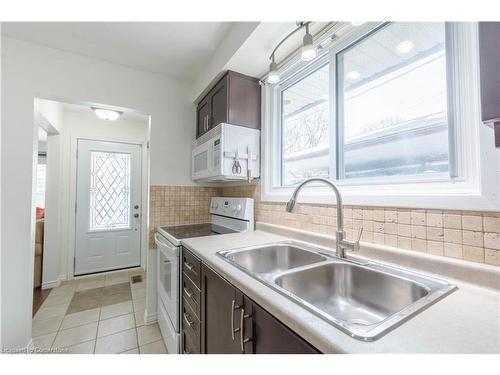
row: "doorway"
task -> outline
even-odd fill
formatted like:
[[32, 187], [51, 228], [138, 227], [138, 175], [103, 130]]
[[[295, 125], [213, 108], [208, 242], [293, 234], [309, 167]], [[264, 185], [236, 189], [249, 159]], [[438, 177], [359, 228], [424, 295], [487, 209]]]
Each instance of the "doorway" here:
[[74, 276], [132, 267], [140, 266], [141, 254], [140, 248], [142, 227], [141, 214], [141, 145], [124, 143], [79, 139], [77, 147], [77, 174], [75, 252]]

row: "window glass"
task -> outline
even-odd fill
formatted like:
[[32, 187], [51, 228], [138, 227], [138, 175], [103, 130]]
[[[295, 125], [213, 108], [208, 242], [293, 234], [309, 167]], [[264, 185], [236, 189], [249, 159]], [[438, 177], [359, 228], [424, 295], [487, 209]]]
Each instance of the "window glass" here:
[[315, 71], [281, 92], [282, 155], [281, 162], [281, 186], [289, 186], [313, 176], [329, 177], [329, 134], [330, 130], [329, 111], [329, 64], [321, 67]]
[[401, 175], [429, 175], [449, 172], [447, 103], [445, 36], [445, 23], [391, 23], [374, 32], [337, 55], [337, 78], [338, 144], [340, 157], [338, 161], [338, 178], [362, 178]]

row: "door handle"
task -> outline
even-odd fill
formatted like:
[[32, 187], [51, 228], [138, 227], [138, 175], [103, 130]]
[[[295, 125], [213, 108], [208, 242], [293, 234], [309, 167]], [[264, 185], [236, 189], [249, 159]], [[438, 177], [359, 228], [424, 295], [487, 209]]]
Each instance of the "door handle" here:
[[234, 312], [237, 308], [238, 309], [242, 307], [238, 305], [235, 305], [235, 301], [233, 298], [231, 305], [231, 333], [233, 342], [235, 340], [235, 336], [234, 334], [239, 331], [240, 331], [241, 328], [234, 328]]
[[244, 310], [242, 307], [240, 317], [240, 331], [241, 329], [240, 336], [240, 341], [241, 349], [242, 353], [245, 353], [245, 349], [244, 345], [252, 340], [250, 339], [252, 338], [244, 338], [244, 319], [249, 318], [253, 315], [249, 314], [244, 314]]

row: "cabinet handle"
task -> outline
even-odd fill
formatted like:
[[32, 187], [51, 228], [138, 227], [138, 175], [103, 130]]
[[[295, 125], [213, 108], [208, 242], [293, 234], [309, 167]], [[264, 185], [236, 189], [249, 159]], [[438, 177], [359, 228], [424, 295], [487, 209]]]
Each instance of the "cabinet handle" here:
[[194, 265], [188, 262], [184, 262], [184, 264], [189, 271], [193, 271], [196, 274], [196, 272], [192, 270], [194, 269]]
[[231, 305], [231, 333], [233, 342], [235, 340], [235, 336], [234, 334], [239, 331], [240, 331], [241, 328], [234, 328], [234, 312], [235, 310], [240, 308], [240, 306], [239, 305], [235, 305], [235, 301], [233, 298]]
[[185, 322], [189, 325], [187, 326], [192, 327], [192, 325], [194, 322], [189, 315], [189, 314], [184, 313], [183, 315]]
[[240, 320], [240, 325], [241, 329], [240, 336], [240, 341], [241, 349], [242, 353], [245, 353], [245, 349], [244, 347], [245, 343], [247, 343], [251, 341], [251, 338], [244, 338], [244, 319], [253, 316], [250, 314], [244, 314], [244, 309], [241, 309]]
[[191, 288], [188, 288], [184, 287], [183, 289], [186, 294], [189, 298], [192, 298], [193, 294], [193, 292]]

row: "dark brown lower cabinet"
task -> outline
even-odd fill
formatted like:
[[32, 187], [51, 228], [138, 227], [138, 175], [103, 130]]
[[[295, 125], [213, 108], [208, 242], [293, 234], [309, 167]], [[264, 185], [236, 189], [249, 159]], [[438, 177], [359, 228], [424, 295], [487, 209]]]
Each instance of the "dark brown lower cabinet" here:
[[201, 312], [200, 316], [201, 332], [201, 353], [212, 354], [296, 354], [319, 353], [316, 349], [232, 285], [210, 268], [202, 263], [201, 278]]

